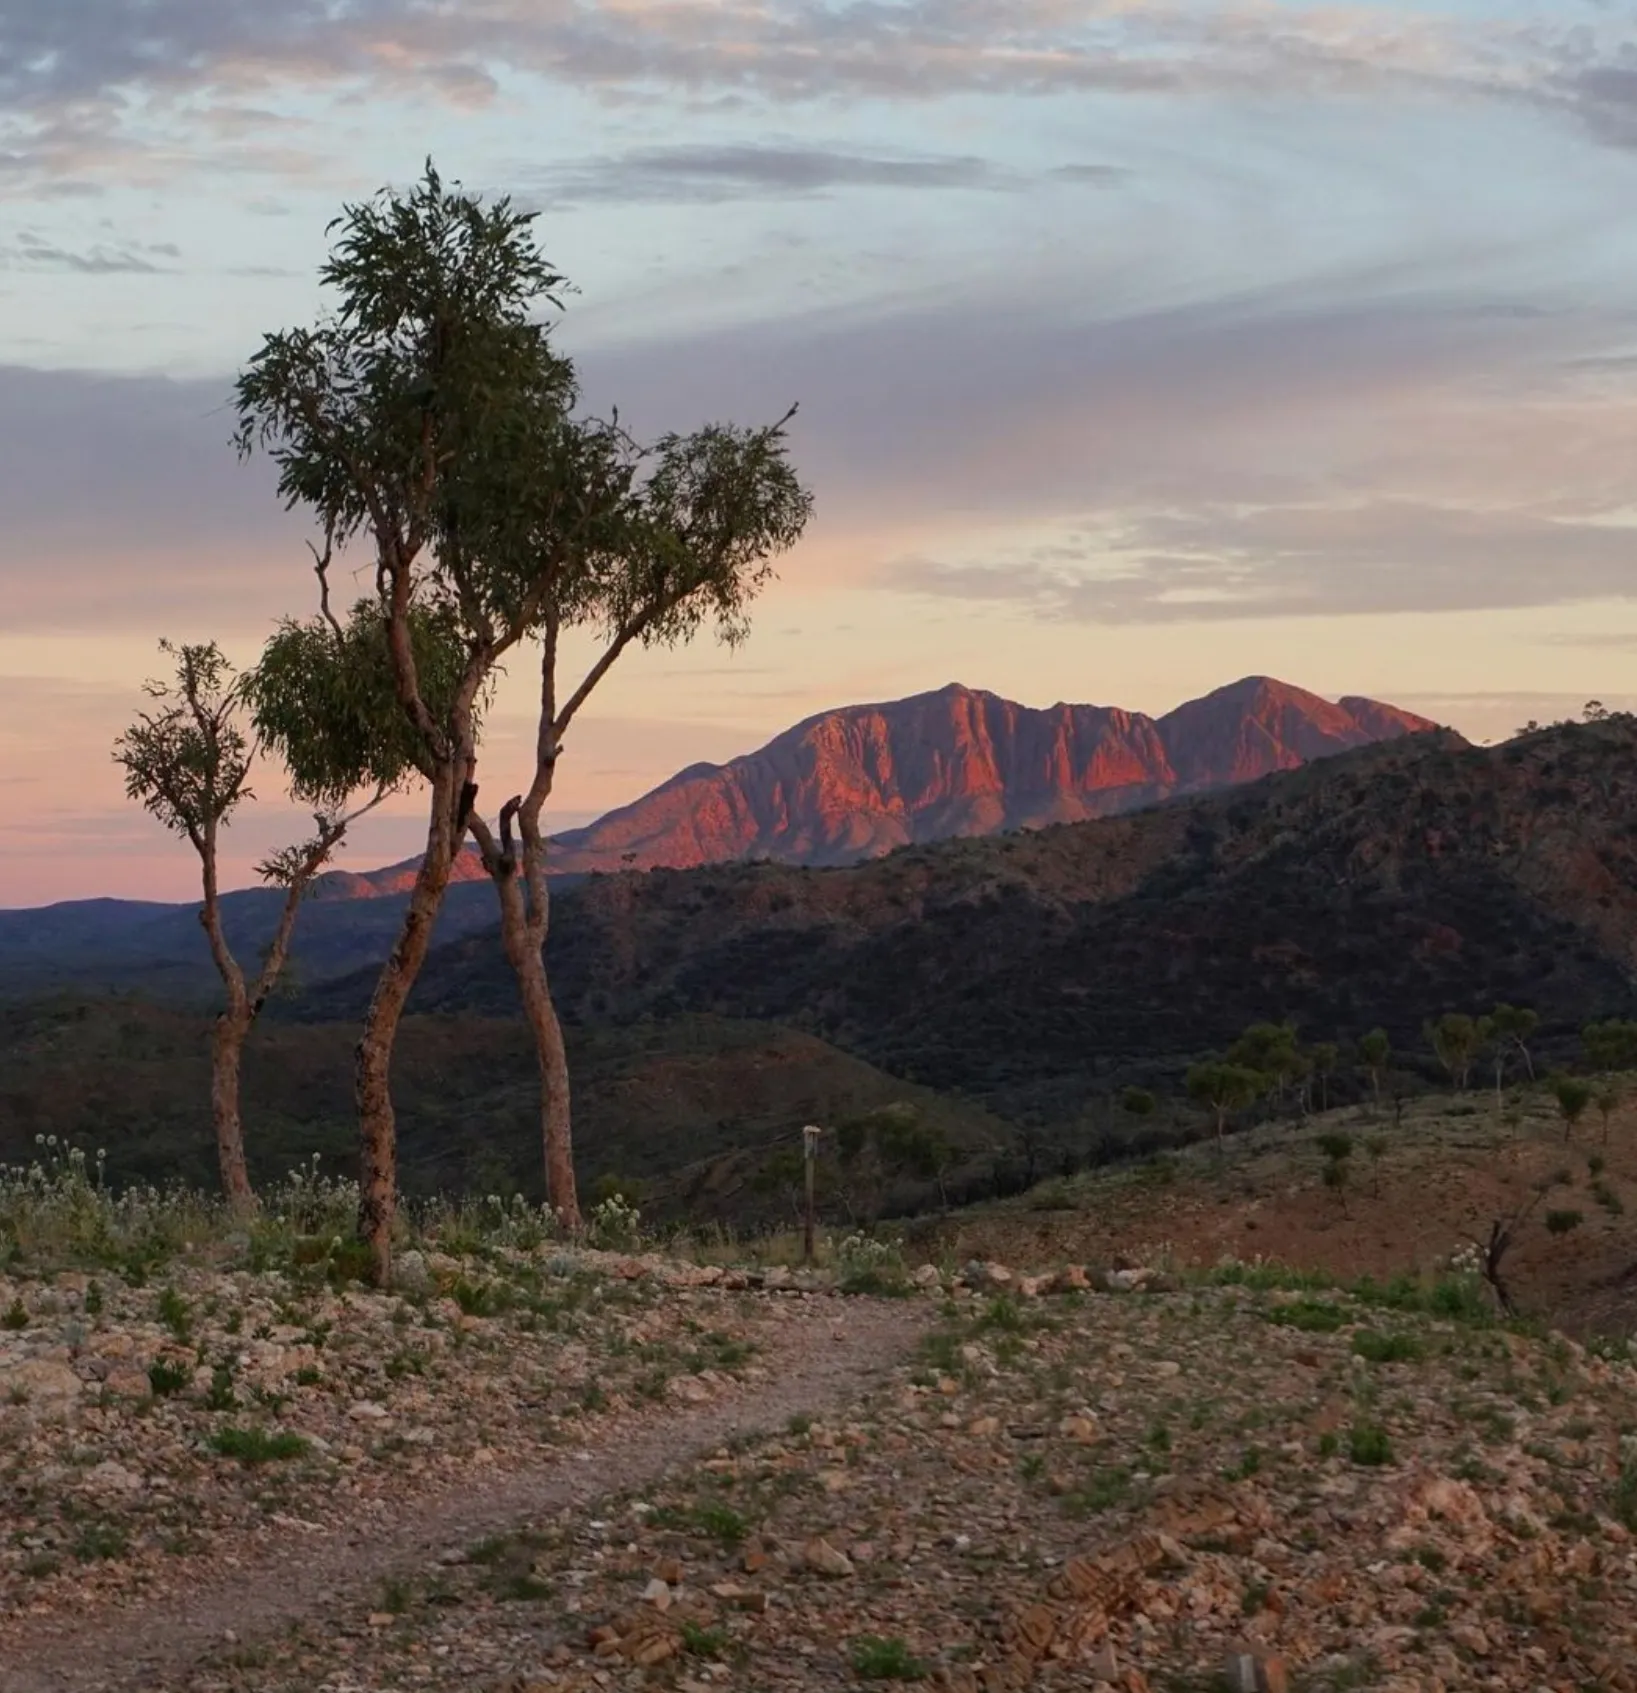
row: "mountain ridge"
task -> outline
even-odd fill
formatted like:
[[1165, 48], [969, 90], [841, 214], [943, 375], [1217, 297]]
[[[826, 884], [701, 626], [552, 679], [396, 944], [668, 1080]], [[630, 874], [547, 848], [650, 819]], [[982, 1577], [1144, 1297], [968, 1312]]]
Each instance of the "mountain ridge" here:
[[[757, 749], [720, 764], [696, 763], [587, 826], [552, 837], [551, 868], [559, 874], [701, 867], [706, 864], [763, 859], [822, 868], [857, 863], [904, 846], [959, 836], [979, 836], [1121, 814], [1180, 795], [1233, 786], [1363, 745], [1437, 729], [1431, 720], [1361, 695], [1333, 702], [1272, 677], [1248, 675], [1157, 717], [1119, 707], [1067, 703], [1035, 708], [957, 682], [903, 699], [833, 708], [805, 718]], [[411, 859], [371, 872], [332, 872], [317, 891], [320, 898], [364, 898], [406, 891], [418, 861]], [[456, 864], [457, 881], [482, 879], [482, 867], [470, 847]]]

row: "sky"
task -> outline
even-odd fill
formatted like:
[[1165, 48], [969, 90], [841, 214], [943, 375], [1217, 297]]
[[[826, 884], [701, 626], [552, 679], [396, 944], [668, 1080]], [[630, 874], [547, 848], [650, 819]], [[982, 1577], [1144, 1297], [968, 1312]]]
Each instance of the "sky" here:
[[[1079, 701], [1159, 712], [1247, 673], [1392, 700], [1485, 741], [1601, 701], [1637, 706], [1637, 4], [1632, 0], [1223, 0], [56, 0], [0, 0], [0, 907], [96, 895], [185, 900], [198, 886], [192, 855], [126, 799], [109, 749], [161, 667], [157, 640], [214, 640], [248, 663], [280, 617], [314, 610], [307, 527], [231, 448], [230, 384], [266, 334], [318, 318], [327, 224], [344, 204], [415, 179], [429, 154], [446, 177], [538, 210], [541, 247], [576, 286], [555, 332], [596, 412], [616, 404], [639, 431], [770, 421], [799, 401], [791, 448], [817, 509], [740, 647], [641, 652], [611, 672], [567, 746], [553, 805], [562, 828], [633, 798], [687, 763], [744, 753], [814, 711], [965, 682], [1035, 705]], [[303, 825], [268, 766], [226, 840], [229, 884]], [[530, 679], [525, 661], [502, 684], [483, 759], [490, 792], [527, 782]], [[424, 835], [420, 796], [406, 794], [359, 828], [344, 861], [359, 868], [408, 855]]]

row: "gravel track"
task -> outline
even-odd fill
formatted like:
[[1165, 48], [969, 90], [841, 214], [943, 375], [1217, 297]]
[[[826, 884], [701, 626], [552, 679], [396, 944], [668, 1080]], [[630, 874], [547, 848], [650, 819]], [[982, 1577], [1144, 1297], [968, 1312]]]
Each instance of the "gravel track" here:
[[382, 1582], [423, 1570], [445, 1552], [524, 1525], [537, 1516], [655, 1481], [674, 1467], [699, 1460], [736, 1436], [774, 1432], [796, 1415], [822, 1416], [857, 1399], [907, 1354], [931, 1320], [923, 1303], [793, 1297], [777, 1343], [757, 1360], [769, 1367], [769, 1378], [701, 1406], [628, 1416], [609, 1426], [593, 1448], [506, 1470], [351, 1521], [307, 1533], [278, 1531], [216, 1577], [187, 1591], [125, 1606], [21, 1625], [0, 1649], [0, 1693], [166, 1693], [226, 1638], [250, 1646], [380, 1589]]

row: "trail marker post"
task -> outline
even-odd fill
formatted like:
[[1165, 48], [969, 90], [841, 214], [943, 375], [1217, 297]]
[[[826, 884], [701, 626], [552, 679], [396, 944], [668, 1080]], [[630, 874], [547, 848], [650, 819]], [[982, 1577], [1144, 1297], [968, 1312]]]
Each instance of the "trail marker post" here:
[[804, 1222], [804, 1263], [812, 1265], [815, 1254], [815, 1198], [817, 1146], [822, 1131], [817, 1125], [805, 1125], [803, 1131], [805, 1207]]

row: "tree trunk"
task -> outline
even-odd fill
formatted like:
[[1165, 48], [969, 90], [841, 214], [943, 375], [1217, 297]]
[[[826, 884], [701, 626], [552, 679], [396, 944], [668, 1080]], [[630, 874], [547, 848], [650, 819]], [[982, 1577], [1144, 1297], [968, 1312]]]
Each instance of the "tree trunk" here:
[[358, 1237], [371, 1251], [374, 1284], [386, 1288], [391, 1277], [391, 1237], [397, 1209], [395, 1115], [390, 1088], [390, 1069], [393, 1047], [405, 1004], [429, 948], [433, 926], [452, 872], [455, 837], [454, 817], [459, 798], [454, 768], [442, 765], [435, 776], [427, 848], [418, 871], [398, 937], [377, 983], [355, 1052], [354, 1087], [360, 1134]]
[[212, 1047], [212, 1108], [222, 1183], [230, 1208], [241, 1216], [254, 1210], [257, 1202], [248, 1176], [240, 1111], [240, 1077], [242, 1050], [251, 1022], [247, 1006], [231, 1006], [216, 1019]]
[[573, 1156], [570, 1082], [562, 1028], [551, 997], [542, 946], [528, 920], [523, 890], [510, 857], [500, 860], [491, 871], [499, 895], [503, 947], [516, 977], [524, 1013], [534, 1035], [541, 1088], [541, 1121], [547, 1201], [563, 1227], [574, 1231], [582, 1226]]

